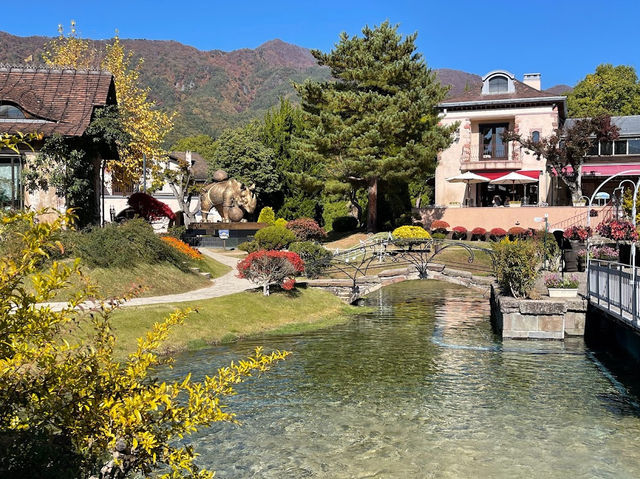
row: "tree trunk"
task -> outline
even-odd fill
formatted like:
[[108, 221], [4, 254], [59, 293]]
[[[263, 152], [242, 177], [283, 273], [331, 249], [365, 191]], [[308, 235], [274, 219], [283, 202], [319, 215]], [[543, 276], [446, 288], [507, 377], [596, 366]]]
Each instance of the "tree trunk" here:
[[263, 283], [263, 295], [265, 296], [269, 296], [270, 292], [269, 291], [269, 283], [265, 283], [264, 285]]
[[375, 177], [370, 180], [369, 184], [368, 193], [368, 210], [367, 231], [373, 233], [377, 232], [377, 211], [378, 183], [378, 179], [379, 178]]
[[357, 199], [357, 192], [355, 188], [352, 188], [350, 192], [350, 211], [351, 215], [355, 217], [358, 221], [359, 226], [361, 221], [362, 215], [362, 208]]

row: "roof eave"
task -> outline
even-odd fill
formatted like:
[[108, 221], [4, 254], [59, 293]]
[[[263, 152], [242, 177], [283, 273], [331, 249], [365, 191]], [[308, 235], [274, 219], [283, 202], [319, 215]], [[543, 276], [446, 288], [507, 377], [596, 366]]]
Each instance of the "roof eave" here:
[[445, 102], [438, 104], [438, 107], [445, 108], [483, 106], [503, 105], [515, 103], [548, 103], [561, 102], [564, 104], [565, 114], [566, 114], [566, 96], [551, 96], [549, 97], [519, 98], [505, 99], [482, 100], [454, 102]]

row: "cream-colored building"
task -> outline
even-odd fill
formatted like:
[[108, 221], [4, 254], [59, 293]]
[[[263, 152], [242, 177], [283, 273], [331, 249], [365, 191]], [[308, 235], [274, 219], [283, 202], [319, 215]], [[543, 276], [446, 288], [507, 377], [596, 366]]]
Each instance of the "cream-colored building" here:
[[[554, 183], [547, 170], [544, 157], [539, 159], [516, 144], [502, 141], [502, 133], [506, 130], [514, 130], [525, 136], [541, 138], [554, 134], [556, 128], [562, 125], [566, 117], [566, 97], [548, 93], [542, 90], [540, 74], [525, 74], [522, 83], [507, 71], [497, 70], [484, 75], [480, 87], [473, 88], [456, 97], [448, 99], [439, 105], [443, 115], [442, 124], [459, 123], [452, 145], [439, 155], [435, 179], [435, 205], [440, 206], [492, 206], [496, 203], [503, 204], [510, 200], [520, 201], [524, 204], [554, 204]], [[475, 184], [455, 183], [446, 180], [465, 172], [472, 172], [493, 181], [511, 172], [517, 172], [532, 179], [531, 183], [518, 185], [499, 185], [488, 181]]]

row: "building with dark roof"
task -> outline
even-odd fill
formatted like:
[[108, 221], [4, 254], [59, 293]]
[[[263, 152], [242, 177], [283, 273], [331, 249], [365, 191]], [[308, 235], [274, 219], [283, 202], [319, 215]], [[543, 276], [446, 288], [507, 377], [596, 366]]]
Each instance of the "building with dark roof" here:
[[[53, 67], [0, 65], [0, 133], [40, 133], [46, 138], [58, 133], [64, 137], [77, 139], [80, 145], [96, 110], [117, 103], [113, 77], [109, 72], [94, 70], [79, 70]], [[62, 210], [65, 205], [64, 199], [57, 196], [54, 190], [26, 192], [21, 182], [22, 170], [36, 153], [26, 149], [19, 155], [11, 151], [0, 151], [0, 207], [29, 207], [37, 209], [48, 207]], [[100, 194], [100, 158], [87, 157], [87, 167], [95, 170], [96, 195]], [[42, 143], [34, 143], [36, 152]], [[96, 197], [96, 208], [100, 202]]]
[[[540, 73], [526, 74], [520, 82], [509, 71], [495, 70], [484, 75], [481, 84], [473, 86], [464, 92], [439, 104], [443, 124], [459, 124], [452, 146], [439, 154], [435, 180], [435, 204], [442, 206], [491, 206], [497, 203], [502, 205], [512, 200], [527, 204], [538, 204], [552, 201], [552, 179], [547, 171], [545, 160], [536, 157], [512, 142], [503, 142], [502, 135], [506, 130], [515, 130], [526, 136], [542, 137], [552, 135], [557, 127], [563, 123], [566, 117], [566, 97], [542, 91]], [[501, 185], [489, 183], [515, 171], [531, 180], [526, 184]], [[472, 184], [451, 180], [455, 177], [466, 172], [474, 173], [487, 180]]]

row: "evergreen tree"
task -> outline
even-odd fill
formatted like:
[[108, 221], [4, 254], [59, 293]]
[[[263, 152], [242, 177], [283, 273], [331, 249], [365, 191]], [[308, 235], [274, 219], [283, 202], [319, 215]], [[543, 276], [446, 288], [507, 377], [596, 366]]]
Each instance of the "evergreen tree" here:
[[444, 99], [447, 89], [441, 85], [415, 48], [416, 33], [403, 38], [397, 31], [397, 27], [385, 22], [373, 28], [365, 27], [361, 37], [342, 34], [336, 47], [328, 55], [314, 49], [312, 53], [319, 63], [330, 68], [333, 80], [320, 82], [309, 80], [302, 84], [294, 85], [302, 100], [302, 106], [308, 126], [297, 148], [297, 157], [312, 164], [324, 164], [326, 176], [348, 184], [354, 189], [368, 188], [368, 231], [375, 231], [377, 226], [377, 200], [379, 184], [383, 181], [416, 179], [432, 173], [435, 167], [437, 152], [449, 146], [455, 126], [445, 127], [439, 125], [437, 104]]
[[172, 145], [170, 149], [172, 151], [190, 151], [198, 153], [206, 160], [210, 160], [214, 157], [217, 144], [213, 138], [205, 134], [198, 135], [186, 137], [179, 140]]

